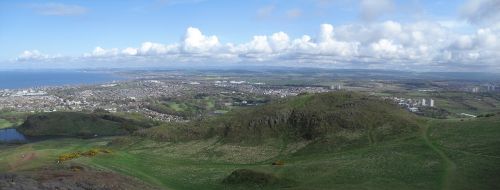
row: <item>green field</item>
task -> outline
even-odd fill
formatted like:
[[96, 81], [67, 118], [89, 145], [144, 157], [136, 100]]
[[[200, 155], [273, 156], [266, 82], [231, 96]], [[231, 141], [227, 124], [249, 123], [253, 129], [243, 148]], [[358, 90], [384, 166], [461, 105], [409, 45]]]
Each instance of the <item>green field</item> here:
[[26, 113], [14, 112], [0, 112], [0, 129], [5, 128], [14, 127], [18, 125], [22, 124], [22, 123], [26, 117]]
[[[58, 155], [67, 152], [105, 146], [112, 149], [114, 153], [107, 155], [100, 155], [93, 158], [79, 158], [70, 162], [82, 163], [99, 169], [110, 170], [132, 176], [161, 187], [171, 189], [240, 189], [267, 188], [250, 185], [224, 185], [221, 181], [234, 170], [245, 168], [269, 173], [290, 181], [288, 189], [499, 189], [500, 153], [500, 117], [493, 117], [465, 121], [455, 120], [432, 120], [419, 132], [400, 138], [367, 146], [337, 151], [317, 151], [313, 153], [300, 150], [307, 149], [312, 143], [307, 141], [290, 143], [272, 140], [257, 146], [245, 146], [219, 143], [218, 139], [200, 140], [176, 143], [160, 142], [134, 137], [103, 138], [90, 140], [72, 139], [50, 140], [18, 146], [3, 147], [0, 153], [0, 171], [8, 171], [19, 155], [34, 151], [38, 156], [34, 160], [20, 164], [15, 170], [27, 170], [53, 164]], [[271, 163], [276, 160], [283, 160], [285, 164], [281, 166], [272, 166]]]
[[0, 129], [5, 128], [7, 128], [12, 126], [14, 125], [10, 122], [4, 119], [0, 119]]

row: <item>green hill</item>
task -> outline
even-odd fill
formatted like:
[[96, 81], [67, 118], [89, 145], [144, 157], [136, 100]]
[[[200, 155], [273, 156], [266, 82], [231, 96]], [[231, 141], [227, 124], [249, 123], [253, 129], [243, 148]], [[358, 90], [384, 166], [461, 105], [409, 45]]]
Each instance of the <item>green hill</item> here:
[[214, 125], [223, 128], [222, 136], [233, 141], [244, 139], [250, 139], [272, 137], [284, 137], [302, 140], [312, 140], [330, 136], [336, 133], [347, 132], [345, 133], [359, 132], [371, 142], [375, 142], [396, 135], [403, 133], [417, 130], [418, 127], [414, 116], [392, 104], [378, 98], [356, 93], [348, 92], [336, 92], [334, 93], [328, 93], [309, 95], [309, 94], [291, 98], [286, 100], [255, 108], [243, 110], [231, 113], [220, 119], [215, 121]]
[[51, 113], [42, 113], [29, 116], [23, 124], [18, 127], [18, 130], [25, 135], [30, 136], [57, 136], [80, 137], [106, 136], [117, 135], [123, 135], [128, 134], [140, 128], [151, 127], [148, 123], [116, 116], [110, 114], [96, 113], [59, 112], [53, 112]]
[[362, 94], [350, 92], [334, 92], [336, 93], [307, 94], [282, 100], [265, 105], [233, 111], [219, 117], [206, 121], [194, 122], [187, 124], [177, 124], [166, 127], [159, 127], [139, 132], [143, 136], [152, 136], [162, 138], [167, 141], [173, 139], [186, 139], [190, 140], [216, 136], [222, 138], [224, 142], [233, 143], [257, 143], [262, 142], [266, 139], [281, 139], [289, 141], [329, 140], [333, 139], [352, 142], [357, 141], [364, 144], [374, 143], [418, 130], [418, 123], [415, 116], [393, 104], [377, 98]]
[[[209, 121], [167, 125], [134, 131], [137, 136], [128, 136], [85, 139], [70, 138], [52, 139], [16, 146], [0, 146], [0, 171], [45, 171], [46, 166], [62, 167], [80, 164], [95, 169], [114, 172], [134, 177], [164, 189], [275, 189], [279, 188], [296, 189], [406, 189], [410, 190], [425, 189], [499, 189], [500, 153], [500, 114], [468, 119], [430, 119], [422, 120], [390, 103], [362, 94], [342, 92], [299, 96], [262, 106], [236, 111]], [[82, 157], [57, 165], [54, 161], [61, 154], [90, 150], [95, 148], [109, 149], [112, 153], [93, 157]], [[35, 155], [37, 159], [24, 161], [21, 155]], [[90, 114], [104, 120], [102, 115]], [[303, 122], [308, 117], [315, 118]]]

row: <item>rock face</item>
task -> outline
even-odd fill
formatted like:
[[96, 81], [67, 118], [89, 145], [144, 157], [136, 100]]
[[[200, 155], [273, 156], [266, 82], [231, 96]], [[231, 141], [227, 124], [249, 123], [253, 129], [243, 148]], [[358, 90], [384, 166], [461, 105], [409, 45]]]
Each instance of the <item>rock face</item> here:
[[0, 174], [0, 189], [5, 190], [51, 190], [55, 189], [66, 190], [86, 190], [90, 189], [95, 190], [109, 190], [113, 189], [134, 190], [140, 189], [143, 190], [158, 189], [134, 179], [109, 172], [87, 171], [80, 171], [49, 171], [24, 173], [20, 174], [12, 173], [8, 173]]

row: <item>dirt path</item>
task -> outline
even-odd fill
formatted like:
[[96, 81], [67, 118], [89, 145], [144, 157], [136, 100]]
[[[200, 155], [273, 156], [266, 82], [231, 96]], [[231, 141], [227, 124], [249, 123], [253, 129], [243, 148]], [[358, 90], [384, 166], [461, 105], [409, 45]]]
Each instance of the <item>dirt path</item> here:
[[430, 127], [428, 123], [422, 130], [422, 136], [426, 145], [432, 149], [433, 151], [439, 155], [445, 167], [444, 169], [444, 173], [442, 179], [441, 189], [443, 190], [447, 190], [451, 189], [450, 186], [454, 175], [457, 168], [455, 163], [438, 147], [434, 144], [431, 141], [429, 137], [429, 129]]
[[37, 157], [37, 153], [34, 151], [33, 150], [32, 145], [29, 145], [27, 148], [26, 152], [24, 152], [21, 154], [17, 155], [17, 156], [13, 162], [9, 163], [9, 172], [11, 172], [16, 171], [19, 167], [28, 162], [35, 159]]
[[37, 155], [35, 152], [28, 152], [18, 156], [20, 157], [14, 162], [10, 164], [9, 165], [10, 168], [9, 171], [10, 172], [16, 171], [18, 167], [19, 167], [25, 163], [34, 159], [38, 156]]

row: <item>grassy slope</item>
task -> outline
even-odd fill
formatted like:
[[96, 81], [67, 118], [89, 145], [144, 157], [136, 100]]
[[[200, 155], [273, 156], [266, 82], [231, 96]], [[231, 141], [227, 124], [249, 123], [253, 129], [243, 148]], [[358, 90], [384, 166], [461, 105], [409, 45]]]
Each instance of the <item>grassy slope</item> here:
[[[323, 101], [353, 102], [345, 99], [335, 100], [327, 95], [321, 98], [300, 97], [290, 103], [293, 108], [306, 115], [313, 114], [317, 118], [338, 114], [352, 113], [357, 117], [345, 117], [343, 121], [349, 123], [360, 117], [362, 121], [371, 123], [350, 126], [368, 125], [364, 129], [332, 131], [327, 136], [314, 140], [293, 140], [289, 138], [262, 138], [260, 143], [229, 143], [217, 137], [202, 140], [180, 141], [176, 143], [155, 141], [137, 137], [104, 138], [87, 140], [72, 139], [50, 140], [18, 146], [0, 147], [0, 171], [8, 171], [14, 165], [17, 170], [31, 169], [53, 164], [59, 154], [80, 150], [84, 151], [92, 147], [103, 146], [110, 142], [114, 153], [90, 158], [81, 158], [71, 161], [87, 164], [101, 169], [110, 170], [126, 174], [165, 188], [184, 189], [255, 189], [251, 186], [225, 186], [220, 182], [234, 170], [245, 168], [270, 173], [295, 182], [290, 189], [498, 189], [498, 174], [500, 170], [500, 117], [479, 118], [466, 121], [454, 120], [432, 120], [419, 131], [405, 131], [392, 136], [394, 129], [400, 129], [395, 124], [415, 120], [399, 111], [391, 111], [389, 105], [370, 101], [364, 103], [355, 99], [355, 104], [349, 104], [340, 111], [331, 110], [331, 106]], [[236, 112], [235, 115], [244, 119], [235, 123], [246, 124], [255, 121], [247, 118], [263, 118], [265, 122], [277, 109], [287, 114], [290, 104], [272, 104], [257, 112]], [[380, 131], [373, 131], [375, 124], [379, 124], [378, 116], [395, 121], [392, 126], [379, 127]], [[35, 152], [37, 156], [34, 160], [18, 164], [19, 157], [29, 152]], [[314, 108], [325, 110], [323, 115], [317, 115], [314, 110], [299, 110], [306, 105], [315, 105]], [[271, 162], [283, 159], [285, 166], [272, 166]], [[382, 113], [373, 113], [377, 110], [383, 110]], [[360, 105], [367, 109], [358, 110]], [[377, 136], [385, 134], [393, 137]]]
[[14, 125], [10, 122], [4, 119], [0, 119], [0, 129], [11, 127]]
[[[135, 163], [128, 168], [131, 174], [150, 182], [167, 187], [172, 187], [178, 189], [196, 189], [202, 187], [206, 189], [218, 189], [224, 187], [218, 182], [236, 168], [247, 168], [269, 172], [299, 182], [292, 189], [438, 189], [446, 188], [453, 189], [497, 189], [497, 178], [494, 174], [500, 172], [498, 138], [500, 134], [500, 118], [487, 118], [467, 122], [453, 121], [440, 121], [431, 123], [429, 133], [417, 134], [407, 137], [381, 143], [367, 147], [337, 152], [327, 152], [312, 154], [294, 151], [302, 146], [290, 145], [289, 150], [284, 151], [282, 147], [275, 146], [267, 147], [259, 147], [253, 151], [242, 154], [256, 157], [254, 161], [243, 161], [223, 159], [229, 156], [241, 156], [243, 150], [249, 147], [240, 147], [236, 150], [211, 142], [205, 141], [174, 144], [155, 144], [156, 148], [151, 148], [153, 142], [143, 142], [135, 145], [119, 158], [109, 159], [102, 157], [90, 161], [101, 166], [121, 168], [128, 163]], [[427, 143], [426, 138], [443, 153], [456, 168], [450, 169], [447, 161]], [[277, 159], [285, 160], [285, 166], [270, 166], [270, 162]], [[446, 145], [451, 146], [456, 144], [460, 145], [459, 154], [442, 146]], [[209, 148], [220, 154], [212, 157], [204, 153]], [[142, 171], [140, 176], [134, 171]], [[148, 161], [140, 161], [145, 157]], [[185, 150], [186, 146], [193, 149]], [[271, 142], [274, 146], [278, 142]]]
[[[111, 170], [133, 176], [161, 187], [177, 189], [231, 189], [239, 187], [222, 185], [222, 179], [236, 169], [245, 168], [268, 172], [298, 182], [291, 189], [468, 189], [498, 189], [498, 172], [500, 171], [499, 152], [500, 119], [496, 117], [461, 122], [454, 120], [432, 121], [429, 126], [428, 141], [424, 139], [423, 133], [416, 133], [406, 137], [375, 144], [370, 146], [339, 151], [327, 152], [307, 153], [297, 150], [304, 147], [304, 144], [289, 144], [285, 147], [279, 146], [279, 141], [271, 141], [257, 147], [247, 147], [222, 144], [215, 139], [177, 143], [158, 142], [136, 138], [125, 138], [126, 142], [118, 146], [113, 146], [114, 153], [110, 155], [103, 155], [92, 158], [80, 158], [74, 162], [85, 163], [103, 169]], [[36, 160], [25, 165], [20, 169], [30, 169], [54, 163], [57, 154], [70, 151], [82, 150], [105, 144], [112, 139], [80, 140], [75, 139], [51, 140], [17, 147], [5, 148], [0, 153], [0, 170], [5, 171], [12, 162], [21, 154], [27, 151], [38, 152]], [[447, 166], [447, 161], [425, 142], [431, 143], [448, 158], [457, 167], [451, 171]], [[270, 162], [280, 159], [285, 161], [285, 166], [271, 166]], [[445, 180], [449, 180], [448, 188]]]
[[16, 112], [0, 112], [0, 129], [5, 128], [14, 127], [19, 125], [22, 124], [25, 119], [27, 115], [26, 113]]
[[233, 111], [207, 122], [199, 124], [205, 128], [213, 128], [213, 134], [224, 137], [224, 141], [241, 143], [243, 141], [252, 143], [252, 141], [260, 142], [264, 139], [271, 138], [283, 138], [292, 141], [300, 140], [323, 139], [331, 140], [333, 136], [340, 134], [350, 134], [357, 136], [367, 144], [385, 140], [396, 137], [400, 134], [407, 134], [418, 130], [417, 120], [414, 116], [394, 105], [379, 99], [361, 94], [348, 92], [336, 92], [299, 96], [252, 108]]
[[[239, 188], [234, 186], [225, 186], [221, 183], [222, 179], [236, 169], [245, 168], [268, 172], [297, 182], [292, 189], [361, 189], [365, 188], [376, 189], [436, 189], [439, 185], [439, 177], [441, 170], [438, 156], [434, 155], [432, 151], [426, 148], [418, 137], [405, 138], [371, 147], [341, 152], [310, 155], [300, 154], [293, 154], [279, 155], [281, 149], [277, 147], [255, 147], [249, 152], [246, 147], [229, 147], [225, 145], [212, 146], [215, 141], [199, 141], [175, 144], [146, 141], [140, 141], [131, 147], [119, 150], [115, 149], [112, 155], [102, 155], [92, 158], [79, 158], [76, 162], [88, 164], [97, 168], [111, 170], [133, 176], [153, 184], [167, 188], [180, 189], [227, 189]], [[0, 162], [0, 167], [2, 171], [21, 154], [27, 151], [34, 151], [41, 155], [34, 160], [19, 169], [30, 169], [46, 165], [53, 164], [57, 154], [79, 150], [84, 150], [102, 144], [103, 140], [76, 140], [64, 139], [61, 146], [59, 141], [52, 140], [10, 149], [6, 152], [2, 152]], [[279, 158], [285, 161], [285, 166], [271, 166], [271, 162]], [[214, 148], [218, 155], [210, 157], [205, 150]], [[253, 161], [241, 160], [243, 155], [253, 157]], [[229, 157], [237, 157], [234, 161]]]
[[[114, 154], [102, 155], [92, 158], [78, 158], [75, 162], [85, 163], [103, 169], [111, 170], [133, 176], [162, 187], [176, 189], [243, 189], [256, 187], [234, 186], [225, 186], [220, 183], [222, 179], [236, 169], [244, 168], [267, 172], [296, 181], [291, 189], [498, 189], [500, 166], [500, 139], [500, 118], [496, 117], [461, 122], [457, 120], [437, 120], [431, 122], [427, 133], [419, 133], [365, 147], [339, 151], [316, 152], [312, 154], [296, 150], [303, 148], [306, 144], [288, 144], [282, 147], [279, 141], [271, 141], [257, 147], [246, 147], [222, 144], [216, 139], [178, 143], [163, 143], [147, 140], [125, 138], [126, 142], [114, 147]], [[69, 151], [82, 150], [105, 144], [109, 139], [79, 140], [66, 139], [62, 140], [53, 140], [3, 149], [0, 153], [0, 170], [4, 171], [16, 156], [27, 151], [37, 151], [40, 156], [34, 161], [24, 165], [21, 169], [29, 169], [48, 164], [53, 164], [56, 154]], [[282, 159], [286, 162], [284, 166], [270, 166], [271, 161]], [[457, 168], [450, 169], [445, 157]]]
[[431, 124], [430, 137], [438, 148], [443, 151], [452, 162], [454, 168], [449, 171], [452, 172], [449, 184], [449, 189], [500, 189], [500, 174], [500, 117], [494, 117], [465, 121], [447, 122], [437, 121]]

